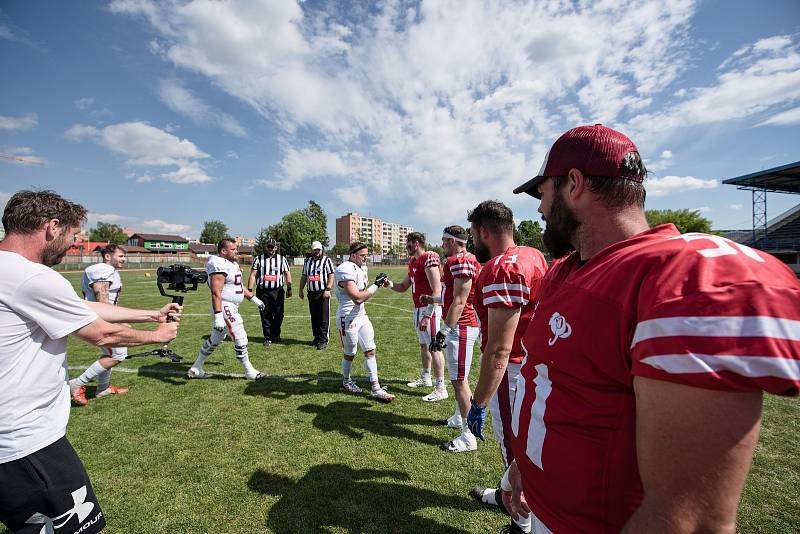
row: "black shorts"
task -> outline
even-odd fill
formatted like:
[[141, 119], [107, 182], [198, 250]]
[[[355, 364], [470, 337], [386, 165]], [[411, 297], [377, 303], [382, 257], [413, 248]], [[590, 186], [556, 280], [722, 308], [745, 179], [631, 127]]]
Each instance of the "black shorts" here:
[[105, 527], [105, 520], [84, 467], [67, 438], [63, 437], [52, 444], [23, 458], [0, 464], [0, 520], [15, 534], [37, 534], [48, 532], [88, 534], [99, 532]]

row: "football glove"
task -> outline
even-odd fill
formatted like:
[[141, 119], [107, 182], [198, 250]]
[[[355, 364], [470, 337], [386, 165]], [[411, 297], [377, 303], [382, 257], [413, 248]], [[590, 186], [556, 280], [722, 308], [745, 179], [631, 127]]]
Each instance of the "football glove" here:
[[263, 301], [260, 300], [257, 296], [253, 295], [250, 299], [250, 301], [258, 307], [259, 311], [263, 311], [265, 309], [265, 305]]
[[388, 276], [387, 274], [382, 272], [383, 273], [379, 273], [374, 282], [374, 285], [378, 286], [379, 288], [383, 286], [386, 282], [388, 280]]
[[291, 284], [287, 284], [286, 287], [286, 296], [287, 298], [291, 298], [292, 296], [292, 286]]
[[485, 441], [485, 437], [483, 433], [483, 429], [486, 417], [486, 408], [478, 406], [474, 399], [470, 399], [471, 406], [467, 416], [467, 425], [470, 431], [477, 437], [483, 441]]
[[217, 312], [219, 313], [214, 313], [214, 317], [213, 328], [219, 331], [224, 331], [226, 327], [223, 314], [222, 312]]
[[440, 352], [444, 349], [445, 341], [447, 334], [440, 330], [436, 335], [429, 345], [429, 350], [432, 352]]

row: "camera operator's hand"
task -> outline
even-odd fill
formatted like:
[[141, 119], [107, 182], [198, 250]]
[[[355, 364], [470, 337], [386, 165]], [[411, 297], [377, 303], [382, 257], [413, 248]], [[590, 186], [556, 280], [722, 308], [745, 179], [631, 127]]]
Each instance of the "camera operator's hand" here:
[[253, 295], [250, 299], [250, 301], [258, 307], [259, 311], [263, 311], [265, 309], [265, 305], [263, 301], [258, 298], [257, 296]]
[[178, 322], [164, 322], [159, 324], [154, 332], [155, 338], [154, 342], [159, 343], [168, 343], [176, 338], [178, 331]]
[[158, 312], [158, 322], [166, 322], [169, 320], [177, 322], [181, 322], [180, 321], [182, 310], [182, 306], [175, 303], [170, 303], [162, 307]]
[[214, 314], [213, 328], [221, 332], [225, 330], [226, 326], [224, 319], [223, 312], [219, 312]]

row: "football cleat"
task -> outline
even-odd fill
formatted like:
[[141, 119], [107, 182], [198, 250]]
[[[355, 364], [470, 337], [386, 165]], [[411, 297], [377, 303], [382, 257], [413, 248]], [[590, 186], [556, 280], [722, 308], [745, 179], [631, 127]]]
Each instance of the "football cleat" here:
[[462, 433], [456, 438], [444, 443], [440, 447], [441, 449], [450, 452], [469, 452], [477, 449], [477, 442], [475, 437], [470, 433]]
[[96, 393], [95, 397], [100, 398], [111, 395], [123, 394], [127, 393], [130, 389], [123, 387], [118, 387], [110, 385], [105, 389]]
[[[469, 495], [479, 503], [489, 506], [498, 506], [504, 513], [508, 514], [501, 497], [501, 490], [499, 487], [493, 490], [476, 484], [470, 491]], [[484, 496], [487, 491], [494, 491], [494, 498], [490, 500], [484, 499]]]
[[453, 415], [447, 419], [438, 420], [438, 422], [441, 426], [445, 426], [449, 428], [457, 429], [461, 429], [463, 426], [463, 420], [461, 416]]
[[372, 389], [370, 395], [373, 398], [382, 402], [386, 402], [387, 403], [392, 401], [396, 398], [395, 395], [388, 393], [385, 387], [383, 387], [376, 389]]
[[502, 527], [499, 534], [529, 534], [530, 531], [527, 532], [518, 525], [512, 521], [509, 525]]
[[430, 387], [433, 385], [430, 376], [426, 377], [422, 376], [415, 381], [409, 382], [405, 385], [412, 388], [425, 387]]
[[257, 370], [253, 370], [255, 371], [251, 373], [246, 373], [245, 376], [247, 380], [252, 380], [257, 381], [262, 380], [266, 376], [262, 373], [257, 371]]
[[74, 405], [79, 406], [85, 406], [89, 403], [85, 395], [86, 394], [86, 390], [85, 386], [75, 384], [73, 380], [70, 380], [69, 383], [72, 401]]
[[449, 395], [445, 387], [441, 388], [437, 387], [429, 394], [423, 397], [422, 396], [422, 400], [428, 402], [435, 402], [447, 399]]
[[212, 375], [204, 371], [204, 370], [193, 367], [187, 371], [187, 378], [192, 379], [206, 379], [211, 377]]
[[361, 388], [351, 379], [343, 380], [342, 385], [343, 389], [350, 393], [359, 394], [363, 392], [362, 388]]

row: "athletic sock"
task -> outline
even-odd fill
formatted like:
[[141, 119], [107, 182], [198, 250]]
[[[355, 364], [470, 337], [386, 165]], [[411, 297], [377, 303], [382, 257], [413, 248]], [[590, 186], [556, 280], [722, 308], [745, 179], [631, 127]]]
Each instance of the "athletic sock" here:
[[425, 369], [423, 369], [421, 377], [422, 379], [426, 379], [430, 378], [431, 374], [431, 369], [429, 368]]
[[496, 493], [498, 491], [494, 488], [486, 488], [486, 489], [481, 497], [481, 501], [486, 504], [493, 505], [498, 505]]
[[443, 377], [441, 378], [437, 378], [436, 381], [435, 387], [438, 389], [445, 389], [445, 381]]
[[96, 393], [100, 393], [108, 388], [110, 384], [111, 378], [111, 369], [105, 369], [100, 373], [99, 373], [97, 377], [98, 381], [98, 385]]
[[249, 360], [248, 348], [245, 346], [241, 347], [235, 346], [234, 349], [236, 353], [236, 356], [243, 366], [247, 374], [253, 374], [257, 373], [257, 372]]
[[369, 381], [374, 384], [378, 382], [378, 372], [376, 358], [374, 357], [365, 357], [364, 361], [365, 365], [368, 375]]
[[352, 363], [352, 360], [348, 360], [344, 358], [342, 360], [342, 372], [343, 380], [348, 380], [350, 379], [350, 375]]
[[202, 370], [205, 360], [209, 357], [216, 347], [216, 346], [211, 343], [210, 338], [207, 338], [202, 345], [199, 351], [195, 361], [191, 367]]
[[74, 384], [81, 386], [85, 386], [89, 382], [96, 377], [105, 370], [98, 360], [90, 366], [75, 380]]
[[527, 516], [519, 516], [519, 518], [512, 521], [517, 524], [523, 532], [530, 533], [531, 531], [531, 516], [529, 515]]

